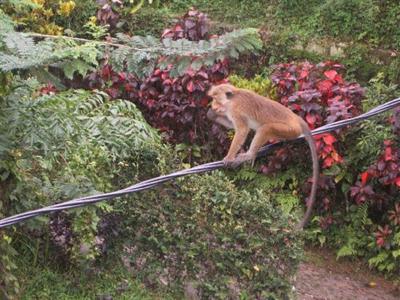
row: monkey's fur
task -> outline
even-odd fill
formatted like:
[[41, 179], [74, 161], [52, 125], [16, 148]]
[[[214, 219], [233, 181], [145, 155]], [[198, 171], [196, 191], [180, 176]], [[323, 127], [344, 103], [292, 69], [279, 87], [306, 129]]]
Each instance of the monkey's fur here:
[[[305, 121], [286, 107], [277, 102], [261, 96], [249, 90], [237, 88], [229, 84], [222, 84], [211, 87], [207, 94], [213, 99], [207, 115], [209, 119], [222, 125], [227, 128], [234, 128], [235, 134], [227, 154], [223, 160], [226, 166], [230, 166], [235, 167], [246, 161], [254, 161], [259, 150], [267, 141], [272, 139], [281, 140], [294, 139], [303, 134], [310, 147], [313, 166], [313, 181], [308, 206], [305, 215], [298, 225], [298, 229], [302, 229], [309, 219], [311, 215], [312, 209], [315, 201], [319, 171], [318, 157], [315, 144], [308, 126]], [[255, 135], [246, 153], [237, 155], [251, 129], [255, 131]]]

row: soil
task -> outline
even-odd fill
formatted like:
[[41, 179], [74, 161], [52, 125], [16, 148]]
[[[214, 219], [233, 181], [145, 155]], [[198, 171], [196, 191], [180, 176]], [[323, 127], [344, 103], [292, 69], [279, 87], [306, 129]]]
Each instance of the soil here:
[[297, 296], [299, 300], [326, 300], [330, 299], [351, 300], [396, 300], [400, 300], [400, 289], [392, 281], [386, 280], [381, 276], [368, 269], [365, 263], [347, 260], [341, 260], [337, 261], [334, 255], [326, 250], [314, 249], [310, 249], [306, 251], [306, 260], [300, 265], [295, 286]]

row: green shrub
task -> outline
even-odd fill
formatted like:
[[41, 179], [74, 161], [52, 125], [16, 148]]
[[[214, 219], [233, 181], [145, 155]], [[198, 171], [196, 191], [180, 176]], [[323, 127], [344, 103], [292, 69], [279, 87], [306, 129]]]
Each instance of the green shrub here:
[[324, 36], [336, 37], [347, 40], [356, 40], [369, 42], [368, 44], [386, 48], [399, 48], [400, 27], [398, 25], [398, 16], [400, 11], [400, 7], [397, 0], [380, 1], [376, 0], [309, 0], [305, 1], [301, 0], [285, 0], [283, 1], [273, 1], [276, 3], [272, 7], [278, 22], [284, 29], [290, 27], [292, 32], [302, 35], [313, 37], [317, 35]]
[[[39, 299], [55, 299], [70, 300], [83, 299], [87, 300], [92, 299], [119, 299], [142, 300], [161, 299], [145, 289], [141, 283], [130, 275], [128, 271], [116, 257], [112, 257], [109, 261], [102, 260], [101, 264], [97, 265], [93, 269], [83, 271], [76, 269], [66, 271], [42, 265], [34, 266], [30, 265], [30, 261], [25, 258], [20, 259], [17, 274], [23, 285], [23, 289], [18, 299], [24, 300]], [[174, 298], [163, 295], [162, 299], [169, 300]]]
[[251, 194], [245, 191], [240, 191], [220, 171], [209, 175], [187, 177], [174, 185], [174, 191], [167, 192], [168, 188], [147, 193], [144, 200], [132, 200], [121, 202], [120, 214], [124, 216], [123, 228], [125, 228], [127, 241], [125, 248], [137, 275], [150, 286], [184, 289], [186, 293], [191, 289], [195, 289], [198, 295], [203, 299], [215, 298], [220, 299], [243, 297], [270, 299], [288, 299], [291, 293], [291, 280], [296, 271], [302, 251], [302, 245], [299, 233], [294, 230], [294, 226], [297, 221], [292, 215], [283, 212], [277, 203], [276, 196], [256, 190]]
[[373, 30], [373, 26], [366, 26], [366, 24], [372, 25], [380, 10], [373, 0], [328, 0], [320, 6], [318, 11], [320, 18], [320, 24], [322, 32], [335, 36], [349, 36], [361, 38], [363, 36], [369, 35], [371, 30]]
[[276, 94], [276, 89], [275, 89], [271, 80], [261, 75], [256, 75], [255, 77], [251, 79], [247, 79], [237, 75], [230, 75], [229, 78], [230, 83], [239, 88], [249, 89], [250, 90], [254, 91], [254, 92], [269, 98], [276, 99], [277, 95]]
[[[40, 88], [34, 80], [21, 80], [17, 77], [9, 78], [9, 89], [0, 95], [0, 123], [4, 131], [0, 132], [0, 184], [1, 190], [0, 217], [7, 216], [80, 196], [118, 189], [147, 176], [151, 176], [162, 171], [163, 165], [162, 158], [167, 158], [169, 154], [166, 147], [162, 146], [160, 136], [144, 120], [141, 114], [132, 103], [123, 101], [106, 101], [109, 97], [105, 93], [77, 90], [54, 94], [50, 87]], [[0, 252], [4, 255], [0, 263], [0, 269], [5, 277], [0, 278], [0, 292], [3, 287], [12, 292], [11, 284], [15, 279], [10, 271], [14, 270], [17, 254], [30, 259], [32, 265], [57, 259], [58, 264], [67, 263], [89, 262], [99, 255], [102, 248], [97, 227], [105, 213], [112, 211], [112, 204], [101, 203], [99, 205], [36, 218], [18, 225], [12, 230], [5, 230], [0, 236]], [[14, 292], [19, 287], [14, 284]]]
[[88, 0], [72, 1], [42, 0], [40, 1], [5, 1], [5, 11], [11, 15], [20, 29], [54, 35], [58, 35], [63, 33], [65, 29], [76, 31], [81, 33], [83, 25], [87, 22], [90, 17], [95, 15], [98, 8], [96, 1]]

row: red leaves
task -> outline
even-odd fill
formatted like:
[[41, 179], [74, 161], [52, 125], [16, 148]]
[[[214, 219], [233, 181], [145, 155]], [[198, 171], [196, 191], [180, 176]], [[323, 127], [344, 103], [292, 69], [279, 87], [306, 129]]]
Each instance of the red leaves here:
[[43, 95], [55, 94], [57, 91], [56, 87], [50, 83], [49, 83], [45, 85], [40, 88], [39, 91], [40, 94]]
[[381, 155], [376, 163], [368, 168], [370, 175], [378, 179], [379, 182], [385, 185], [394, 185], [400, 188], [400, 150], [394, 147], [393, 143], [390, 141], [385, 141], [384, 145], [385, 147]]
[[329, 80], [322, 80], [324, 81], [319, 81], [316, 85], [318, 90], [326, 97], [331, 97], [333, 94], [332, 89], [334, 84]]
[[300, 72], [299, 79], [301, 80], [306, 79], [309, 74], [308, 70], [301, 70]]
[[315, 127], [316, 120], [316, 116], [313, 114], [310, 113], [306, 114], [306, 118], [305, 116], [306, 121], [311, 129], [314, 129]]
[[323, 159], [323, 164], [321, 165], [325, 168], [330, 168], [333, 164], [342, 162], [344, 160], [343, 159], [339, 154], [336, 149], [334, 145], [337, 141], [337, 140], [332, 134], [328, 133], [326, 134], [319, 135], [314, 137], [316, 140], [316, 144], [317, 150], [319, 157]]
[[400, 203], [396, 203], [394, 206], [394, 209], [389, 211], [388, 213], [388, 217], [389, 219], [393, 224], [394, 225], [400, 225]]
[[[292, 63], [288, 64], [281, 64], [277, 65], [271, 77], [276, 86], [282, 104], [288, 107], [293, 111], [303, 117], [311, 129], [318, 127], [327, 123], [331, 123], [338, 120], [347, 119], [357, 115], [360, 108], [360, 101], [363, 95], [364, 91], [358, 84], [345, 82], [340, 73], [344, 66], [331, 61], [326, 61], [316, 65], [307, 62], [296, 64]], [[323, 167], [328, 168], [335, 164], [344, 161], [337, 151], [334, 145], [337, 141], [335, 137], [331, 134], [327, 134], [322, 136], [318, 143], [319, 156], [323, 159]]]
[[[183, 76], [172, 78], [170, 76], [171, 64], [165, 69], [156, 68], [149, 77], [144, 80], [140, 80], [132, 75], [125, 72], [116, 73], [107, 63], [98, 72], [90, 74], [87, 79], [91, 88], [104, 89], [113, 99], [122, 98], [130, 100], [138, 105], [149, 123], [163, 132], [167, 140], [173, 143], [195, 143], [204, 144], [205, 132], [210, 132], [210, 123], [205, 121], [208, 104], [210, 100], [205, 93], [209, 86], [226, 80], [228, 73], [228, 60], [223, 60], [209, 67], [203, 67], [197, 70], [189, 69]], [[207, 16], [195, 10], [190, 10], [172, 28], [166, 29], [163, 33], [162, 38], [171, 38], [175, 40], [185, 38], [196, 41], [209, 38]], [[224, 152], [227, 139], [226, 132], [214, 125], [209, 136], [211, 140], [214, 138], [219, 140], [216, 152]], [[166, 60], [162, 56], [159, 61]]]
[[389, 226], [387, 224], [383, 226], [385, 227], [378, 226], [378, 228], [377, 232], [374, 233], [376, 239], [376, 243], [379, 248], [386, 246], [387, 242], [388, 239], [392, 232], [392, 231]]
[[[385, 141], [384, 145], [385, 147], [377, 161], [377, 162], [372, 165], [365, 171], [360, 174], [361, 181], [356, 183], [356, 185], [351, 188], [351, 195], [355, 200], [357, 204], [363, 203], [367, 198], [381, 202], [385, 199], [375, 199], [373, 193], [369, 194], [359, 189], [372, 189], [371, 184], [378, 182], [386, 186], [393, 186], [400, 189], [400, 150], [394, 147], [392, 141]], [[369, 186], [366, 184], [370, 181], [372, 181]]]
[[[175, 78], [170, 78], [169, 73], [170, 67], [162, 71], [157, 70], [141, 84], [140, 91], [140, 98], [137, 100], [142, 104], [146, 117], [152, 125], [158, 128], [168, 128], [167, 135], [168, 140], [173, 143], [192, 142], [196, 142], [200, 137], [195, 133], [210, 130], [207, 128], [199, 128], [205, 126], [209, 126], [205, 122], [201, 122], [205, 117], [208, 104], [210, 99], [206, 96], [205, 92], [210, 85], [226, 78], [228, 72], [226, 60], [215, 64], [210, 68], [202, 67], [199, 71], [190, 70], [182, 76]], [[154, 99], [156, 105], [150, 105], [145, 99]], [[221, 144], [225, 143], [225, 137], [224, 139]]]
[[106, 25], [106, 24], [110, 25], [111, 28], [114, 28], [117, 24], [119, 20], [120, 16], [117, 12], [113, 11], [116, 7], [117, 6], [122, 6], [118, 3], [113, 1], [99, 1], [102, 3], [98, 3], [102, 6], [98, 9], [96, 16], [97, 20], [99, 21], [101, 25]]
[[170, 38], [176, 40], [184, 38], [192, 41], [207, 40], [210, 38], [208, 27], [209, 22], [206, 14], [200, 12], [196, 10], [192, 9], [182, 17], [174, 27], [163, 31], [162, 38]]
[[204, 107], [205, 108], [208, 106], [209, 100], [206, 96], [204, 97], [200, 100], [200, 106]]
[[193, 81], [189, 81], [189, 82], [186, 87], [189, 92], [192, 93], [194, 90], [195, 89]]
[[325, 144], [329, 145], [333, 145], [333, 143], [337, 141], [335, 137], [331, 134], [324, 134], [322, 137], [322, 138], [325, 143]]
[[324, 72], [324, 75], [329, 79], [333, 81], [334, 79], [335, 81], [335, 79], [338, 74], [335, 70], [328, 70]]
[[384, 156], [383, 157], [385, 161], [391, 161], [392, 159], [392, 148], [390, 147], [386, 147], [384, 152]]
[[361, 176], [361, 182], [363, 186], [365, 186], [370, 176], [371, 175], [367, 172], [369, 171], [364, 171], [366, 172], [361, 173], [360, 178]]
[[363, 185], [359, 182], [357, 182], [356, 185], [350, 188], [350, 195], [355, 201], [358, 205], [365, 203], [367, 200], [372, 198], [375, 194], [374, 190], [373, 190], [372, 186], [368, 185]]
[[338, 84], [343, 84], [344, 82], [344, 81], [341, 75], [335, 70], [328, 70], [324, 72], [324, 75], [333, 82], [340, 83]]

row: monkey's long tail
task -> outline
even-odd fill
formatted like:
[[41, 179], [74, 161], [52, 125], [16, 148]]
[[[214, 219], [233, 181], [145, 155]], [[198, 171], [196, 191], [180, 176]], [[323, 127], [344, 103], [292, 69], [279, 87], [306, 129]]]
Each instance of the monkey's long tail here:
[[309, 220], [311, 216], [312, 210], [315, 202], [319, 176], [319, 164], [317, 152], [315, 142], [313, 138], [310, 130], [306, 122], [301, 119], [301, 124], [303, 131], [304, 137], [308, 144], [311, 152], [312, 162], [313, 168], [312, 185], [309, 200], [307, 204], [307, 208], [302, 220], [301, 220], [297, 226], [297, 229], [302, 230], [305, 225]]

